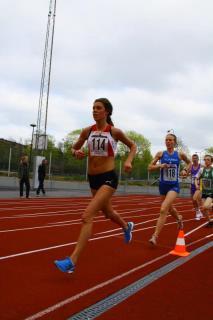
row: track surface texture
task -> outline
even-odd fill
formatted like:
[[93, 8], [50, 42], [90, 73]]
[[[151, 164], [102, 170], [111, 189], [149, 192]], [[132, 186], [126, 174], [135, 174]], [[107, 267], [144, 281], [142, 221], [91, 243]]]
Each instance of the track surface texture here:
[[129, 196], [113, 196], [113, 205], [126, 221], [133, 221], [135, 225], [132, 242], [128, 244], [124, 244], [123, 233], [121, 229], [103, 216], [101, 212], [94, 220], [93, 235], [81, 257], [73, 274], [65, 274], [56, 269], [53, 262], [70, 254], [74, 248], [81, 226], [81, 216], [90, 199], [89, 197], [72, 198], [0, 199], [0, 320], [20, 320], [49, 319], [54, 320], [73, 319], [80, 312], [106, 299], [124, 289], [128, 293], [127, 287], [144, 278], [149, 280], [151, 274], [179, 259], [183, 259], [183, 263], [150, 283], [127, 298], [91, 318], [83, 317], [78, 319], [125, 320], [151, 319], [188, 320], [213, 320], [213, 314], [212, 302], [213, 298], [213, 252], [212, 248], [213, 230], [204, 227], [206, 220], [195, 221], [191, 200], [184, 198], [178, 198], [175, 203], [177, 209], [183, 216], [186, 247], [191, 254], [201, 247], [206, 247], [203, 251], [186, 261], [182, 258], [168, 253], [175, 247], [178, 233], [177, 224], [173, 218], [169, 216], [156, 246], [151, 246], [148, 241], [154, 230], [160, 207], [160, 196], [133, 195]]

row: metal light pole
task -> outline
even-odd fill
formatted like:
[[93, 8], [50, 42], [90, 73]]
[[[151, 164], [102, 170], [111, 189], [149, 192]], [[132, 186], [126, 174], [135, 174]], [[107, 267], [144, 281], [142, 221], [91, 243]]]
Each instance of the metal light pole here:
[[11, 164], [11, 160], [12, 148], [10, 147], [9, 155], [8, 168], [8, 178], [10, 174]]
[[49, 101], [50, 85], [51, 74], [52, 60], [53, 50], [54, 32], [55, 28], [56, 6], [56, 0], [50, 0], [47, 26], [46, 35], [45, 46], [43, 60], [42, 73], [40, 87], [39, 104], [38, 109], [37, 124], [36, 147], [37, 150], [46, 150], [47, 140], [47, 121]]
[[34, 129], [36, 126], [35, 124], [31, 124], [29, 125], [33, 128], [32, 131], [32, 135], [31, 142], [30, 153], [29, 168], [29, 172], [30, 170], [31, 165], [32, 151], [33, 143]]

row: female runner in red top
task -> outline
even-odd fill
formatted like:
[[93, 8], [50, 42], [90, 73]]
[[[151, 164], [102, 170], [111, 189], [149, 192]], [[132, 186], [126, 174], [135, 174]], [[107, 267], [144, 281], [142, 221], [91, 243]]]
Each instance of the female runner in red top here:
[[114, 159], [117, 142], [120, 141], [129, 147], [130, 151], [124, 165], [124, 169], [126, 172], [130, 172], [132, 168], [132, 161], [136, 153], [136, 145], [119, 129], [114, 127], [111, 118], [113, 108], [109, 100], [105, 98], [100, 98], [95, 100], [93, 107], [93, 117], [96, 123], [92, 126], [83, 129], [78, 140], [73, 146], [72, 153], [77, 159], [81, 159], [85, 157], [85, 153], [81, 148], [87, 139], [88, 147], [88, 179], [93, 197], [82, 215], [82, 226], [77, 243], [70, 257], [68, 257], [62, 260], [56, 260], [55, 264], [61, 271], [70, 273], [74, 271], [76, 265], [80, 255], [87, 243], [92, 233], [93, 220], [100, 210], [104, 213], [105, 217], [110, 219], [119, 225], [124, 230], [124, 239], [127, 244], [132, 240], [132, 231], [134, 226], [133, 222], [126, 223], [117, 212], [113, 209], [111, 200], [112, 196], [116, 190], [118, 183], [118, 179], [115, 170], [115, 163]]

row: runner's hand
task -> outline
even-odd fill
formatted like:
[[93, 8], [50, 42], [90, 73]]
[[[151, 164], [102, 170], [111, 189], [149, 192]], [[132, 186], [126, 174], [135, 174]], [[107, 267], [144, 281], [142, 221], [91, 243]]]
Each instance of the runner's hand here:
[[82, 150], [78, 149], [80, 150], [75, 150], [74, 156], [78, 159], [83, 159], [85, 156], [85, 154]]
[[127, 172], [131, 172], [132, 168], [132, 164], [129, 162], [127, 160], [124, 164], [124, 171]]

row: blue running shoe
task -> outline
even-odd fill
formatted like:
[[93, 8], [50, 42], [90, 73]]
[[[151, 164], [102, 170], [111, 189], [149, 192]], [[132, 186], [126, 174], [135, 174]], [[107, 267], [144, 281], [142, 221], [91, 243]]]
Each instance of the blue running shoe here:
[[74, 272], [75, 268], [75, 266], [71, 259], [68, 257], [64, 258], [66, 259], [60, 260], [55, 260], [54, 262], [56, 266], [60, 271], [70, 273]]
[[124, 231], [124, 239], [125, 243], [127, 243], [131, 242], [132, 238], [132, 231], [134, 227], [134, 223], [132, 222], [128, 222], [127, 224], [128, 228], [125, 230]]

